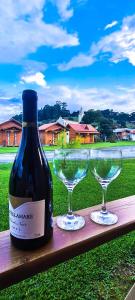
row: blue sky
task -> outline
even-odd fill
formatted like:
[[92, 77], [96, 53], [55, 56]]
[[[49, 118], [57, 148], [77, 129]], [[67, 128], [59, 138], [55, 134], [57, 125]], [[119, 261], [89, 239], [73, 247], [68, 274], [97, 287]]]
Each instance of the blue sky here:
[[104, 109], [109, 108], [119, 111], [131, 112], [135, 110], [134, 106], [135, 90], [135, 1], [131, 0], [51, 0], [5, 0], [0, 0], [0, 108], [1, 112], [0, 117], [1, 122], [9, 118], [22, 110], [21, 103], [21, 94], [24, 89], [31, 88], [37, 90], [39, 97], [39, 107], [43, 107], [46, 104], [53, 104], [58, 100], [66, 101], [71, 110], [77, 110], [82, 106], [84, 110], [91, 109]]

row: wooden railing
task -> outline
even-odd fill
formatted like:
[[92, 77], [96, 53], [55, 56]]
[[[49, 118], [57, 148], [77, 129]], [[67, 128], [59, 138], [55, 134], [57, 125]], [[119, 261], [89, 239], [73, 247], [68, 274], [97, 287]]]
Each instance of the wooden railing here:
[[56, 224], [56, 218], [54, 218], [54, 234], [52, 240], [48, 244], [41, 248], [37, 250], [29, 251], [22, 251], [15, 248], [12, 244], [10, 239], [10, 235], [8, 230], [0, 233], [0, 290], [38, 273], [67, 260], [98, 246], [104, 243], [129, 232], [132, 230], [135, 230], [135, 196], [131, 196], [129, 197], [113, 201], [108, 203], [108, 209], [117, 214], [119, 219], [118, 223], [112, 226], [104, 226], [93, 223], [90, 219], [90, 212], [100, 207], [96, 206], [89, 208], [84, 209], [78, 212], [80, 214], [85, 217], [86, 221], [86, 225], [83, 229], [73, 232], [67, 232], [59, 229]]

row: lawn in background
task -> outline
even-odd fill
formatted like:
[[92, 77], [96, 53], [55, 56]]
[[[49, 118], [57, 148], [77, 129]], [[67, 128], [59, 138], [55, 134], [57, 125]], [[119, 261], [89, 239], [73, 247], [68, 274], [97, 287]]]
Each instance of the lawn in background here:
[[[109, 142], [101, 142], [90, 144], [86, 144], [80, 145], [80, 148], [106, 148], [110, 147], [127, 146], [135, 146], [135, 141], [120, 141], [118, 142], [113, 143]], [[16, 153], [18, 149], [18, 147], [0, 147], [0, 154], [5, 153]], [[60, 148], [57, 146], [43, 146], [43, 147], [45, 151], [49, 151], [54, 150]]]
[[[0, 292], [0, 300], [57, 300], [123, 300], [127, 292], [132, 285], [135, 279], [135, 232], [131, 232], [123, 237], [116, 239], [86, 253], [50, 269], [46, 272], [34, 276]], [[108, 189], [108, 201], [135, 194], [135, 160], [130, 159], [128, 160], [123, 160], [123, 169], [119, 177], [112, 183]], [[76, 187], [73, 194], [73, 207], [75, 211], [101, 202], [101, 188], [89, 172], [88, 176], [81, 182]], [[0, 231], [8, 229], [8, 180], [11, 167], [11, 164], [0, 164]], [[63, 184], [53, 175], [54, 187], [54, 215], [66, 213], [67, 209], [67, 191]]]

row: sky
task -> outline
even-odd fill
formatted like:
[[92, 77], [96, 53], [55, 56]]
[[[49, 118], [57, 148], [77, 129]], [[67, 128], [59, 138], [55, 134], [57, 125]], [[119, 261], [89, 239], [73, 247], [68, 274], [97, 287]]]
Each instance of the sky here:
[[21, 94], [24, 89], [33, 89], [37, 91], [39, 100], [38, 107], [40, 108], [47, 104], [53, 105], [59, 100], [67, 103], [70, 110], [78, 110], [82, 106], [83, 110], [94, 109], [112, 109], [115, 111], [122, 111], [130, 113], [135, 111], [135, 12], [135, 1], [129, 0], [37, 0], [0, 0], [0, 122], [7, 120], [22, 111], [22, 107]]

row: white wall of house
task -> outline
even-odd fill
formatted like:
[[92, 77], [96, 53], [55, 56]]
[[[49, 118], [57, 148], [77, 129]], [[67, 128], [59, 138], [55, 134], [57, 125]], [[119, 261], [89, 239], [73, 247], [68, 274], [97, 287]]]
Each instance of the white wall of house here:
[[66, 134], [66, 143], [69, 144], [69, 131], [67, 131]]
[[135, 134], [130, 133], [130, 139], [133, 141], [135, 141]]
[[72, 124], [70, 123], [74, 124], [78, 124], [78, 122], [66, 119], [65, 119], [60, 116], [56, 122], [65, 127], [69, 124]]
[[57, 121], [57, 123], [58, 123], [63, 126], [66, 127], [67, 123], [66, 125], [66, 120], [65, 120], [60, 116]]

